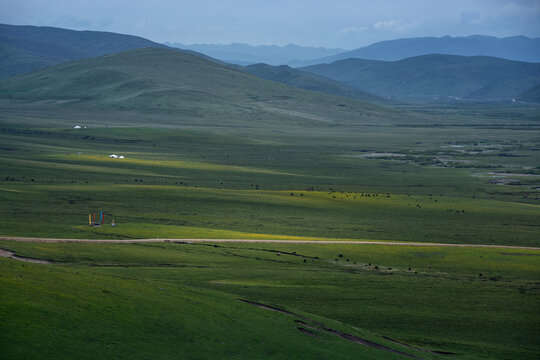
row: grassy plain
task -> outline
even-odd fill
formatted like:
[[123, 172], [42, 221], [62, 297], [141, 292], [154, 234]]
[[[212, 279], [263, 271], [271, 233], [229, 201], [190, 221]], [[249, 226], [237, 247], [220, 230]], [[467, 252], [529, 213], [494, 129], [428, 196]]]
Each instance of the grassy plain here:
[[[38, 128], [40, 117], [19, 118], [5, 114], [0, 140], [0, 165], [1, 227], [3, 235], [91, 238], [176, 237], [251, 237], [255, 234], [285, 236], [521, 245], [538, 246], [539, 150], [540, 143], [531, 110], [521, 110], [529, 125], [495, 125], [471, 129], [469, 125], [458, 125], [462, 119], [444, 108], [437, 117], [432, 114], [435, 124], [447, 115], [458, 118], [453, 126], [436, 126], [412, 124], [416, 117], [396, 125], [289, 126], [285, 132], [275, 128], [244, 128], [231, 125], [221, 129], [178, 125], [174, 129], [90, 126], [86, 129], [65, 128], [67, 122], [84, 126], [85, 122], [59, 118], [60, 124]], [[101, 209], [105, 212], [107, 220], [116, 219], [117, 227], [87, 228], [87, 213]], [[131, 119], [128, 113], [119, 112], [117, 126]], [[479, 110], [475, 118], [488, 124], [487, 116]], [[127, 159], [109, 159], [108, 154], [123, 154]]]
[[[85, 106], [48, 98], [45, 90], [29, 101], [2, 98], [0, 105], [0, 235], [96, 239], [167, 238], [353, 239], [539, 246], [540, 150], [538, 107], [472, 105], [458, 109], [452, 105], [392, 109], [288, 89], [290, 97], [279, 97], [281, 87], [266, 87], [250, 78], [242, 79], [258, 93], [223, 93], [244, 104], [239, 107], [222, 99], [205, 109], [199, 102], [154, 104], [161, 96], [149, 94], [137, 106], [111, 107], [106, 103], [122, 100], [98, 92]], [[343, 358], [395, 359], [405, 356], [356, 344], [325, 330], [314, 322], [430, 360], [447, 357], [398, 345], [380, 336], [394, 338], [420, 347], [457, 353], [453, 359], [538, 358], [538, 251], [531, 250], [325, 245], [263, 244], [207, 245], [167, 244], [123, 245], [18, 243], [2, 241], [0, 247], [23, 256], [54, 260], [55, 265], [38, 265], [0, 258], [1, 349], [8, 358], [31, 358], [43, 353], [49, 358], [173, 358], [182, 353], [195, 358]], [[238, 297], [279, 307], [298, 315], [290, 316], [237, 301]], [[104, 210], [106, 223], [100, 228], [86, 226], [89, 213]], [[126, 159], [109, 159], [110, 154], [124, 155]]]
[[[14, 251], [21, 256], [53, 260], [55, 265], [40, 265], [0, 258], [1, 273], [2, 349], [9, 358], [26, 358], [39, 354], [52, 358], [123, 358], [170, 358], [181, 355], [185, 358], [337, 358], [401, 359], [405, 356], [347, 341], [323, 329], [332, 328], [425, 359], [535, 359], [540, 353], [537, 340], [538, 327], [538, 251], [517, 249], [399, 247], [367, 245], [319, 244], [193, 244], [171, 243], [149, 244], [36, 244], [1, 241], [0, 247]], [[297, 315], [290, 316], [237, 301], [244, 299], [284, 309]], [[422, 350], [401, 346], [382, 337], [401, 341]], [[425, 350], [452, 352], [451, 356], [432, 353]]]

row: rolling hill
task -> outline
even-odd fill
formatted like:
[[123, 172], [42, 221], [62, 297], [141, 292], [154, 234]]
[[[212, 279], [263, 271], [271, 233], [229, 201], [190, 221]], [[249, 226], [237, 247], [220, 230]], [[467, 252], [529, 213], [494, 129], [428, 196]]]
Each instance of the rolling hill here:
[[44, 67], [69, 61], [115, 53], [133, 49], [150, 47], [165, 48], [166, 46], [140, 37], [107, 32], [89, 31], [77, 31], [52, 27], [20, 26], [0, 24], [0, 79], [21, 73], [33, 71]]
[[293, 68], [286, 65], [276, 66], [265, 64], [255, 64], [247, 66], [237, 66], [236, 68], [254, 75], [260, 78], [278, 82], [302, 89], [314, 91], [334, 95], [352, 98], [373, 103], [384, 103], [388, 101], [377, 96], [346, 86], [339, 82], [323, 76]]
[[[0, 48], [2, 52], [0, 59], [0, 79], [11, 76], [70, 61], [117, 53], [132, 49], [152, 47], [160, 48], [168, 47], [139, 37], [113, 33], [90, 31], [78, 31], [49, 27], [24, 26], [4, 25], [0, 24]], [[302, 59], [318, 57], [331, 54], [339, 53], [342, 49], [311, 48], [289, 45], [285, 47], [271, 46], [259, 46], [255, 47], [243, 44], [232, 44], [227, 46], [209, 45], [189, 46], [177, 50], [198, 56], [218, 63], [225, 64], [213, 58], [192, 50], [199, 50], [206, 54], [213, 55], [225, 60], [240, 58], [252, 61], [264, 59], [274, 63], [280, 63], [295, 58]], [[273, 69], [269, 66], [261, 65], [245, 68], [239, 67], [235, 69], [245, 71], [261, 78], [281, 82], [299, 88], [369, 101], [383, 100], [376, 97], [351, 88], [346, 87], [333, 80], [286, 67]], [[170, 44], [173, 46], [182, 47], [177, 44]], [[225, 54], [239, 54], [230, 56]]]
[[428, 100], [465, 99], [485, 101], [495, 101], [516, 98], [522, 93], [540, 82], [540, 64], [534, 63], [519, 62], [489, 57], [470, 57], [447, 55], [426, 55], [393, 62], [371, 60], [351, 59], [338, 61], [331, 64], [319, 64], [301, 69], [336, 80], [348, 86], [380, 96], [406, 100]]
[[518, 100], [526, 102], [536, 103], [540, 103], [540, 83], [536, 85], [525, 91], [517, 97]]
[[80, 60], [50, 67], [27, 74], [23, 74], [0, 81], [0, 100], [43, 106], [81, 107], [86, 109], [133, 110], [140, 112], [178, 114], [182, 119], [211, 119], [222, 122], [226, 119], [252, 121], [260, 118], [271, 119], [293, 119], [317, 123], [334, 122], [328, 118], [353, 119], [369, 111], [380, 120], [379, 113], [390, 114], [390, 110], [351, 99], [298, 89], [272, 81], [268, 81], [197, 56], [172, 49], [145, 48], [94, 58]]
[[526, 62], [540, 62], [540, 38], [530, 38], [523, 36], [517, 36], [505, 38], [498, 38], [490, 36], [475, 35], [467, 37], [452, 37], [448, 36], [440, 37], [406, 38], [379, 42], [363, 47], [331, 56], [303, 62], [295, 62], [290, 65], [297, 67], [324, 63], [332, 63], [336, 61], [353, 58], [388, 61], [395, 61], [418, 56], [432, 54], [441, 54], [467, 56], [488, 56]]

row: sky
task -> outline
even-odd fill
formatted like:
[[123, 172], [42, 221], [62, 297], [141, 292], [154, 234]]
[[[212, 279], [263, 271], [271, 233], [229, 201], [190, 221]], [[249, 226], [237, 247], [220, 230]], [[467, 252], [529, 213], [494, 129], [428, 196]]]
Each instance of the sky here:
[[176, 42], [184, 44], [205, 43], [219, 44], [242, 43], [253, 45], [286, 45], [291, 43], [304, 46], [318, 46], [333, 48], [353, 49], [379, 41], [410, 37], [488, 35], [500, 37], [523, 35], [530, 37], [540, 37], [540, 0], [294, 0], [154, 0], [150, 1], [130, 0], [0, 0], [0, 23], [19, 25], [53, 26], [78, 30], [100, 30], [140, 36], [159, 42]]

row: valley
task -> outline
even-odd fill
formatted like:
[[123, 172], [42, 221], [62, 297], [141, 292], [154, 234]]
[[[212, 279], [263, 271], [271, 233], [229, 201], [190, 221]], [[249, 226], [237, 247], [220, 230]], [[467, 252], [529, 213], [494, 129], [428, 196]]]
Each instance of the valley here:
[[[384, 99], [292, 68], [253, 66], [252, 73], [191, 53], [157, 47], [130, 50], [56, 65], [0, 80], [0, 355], [9, 359], [42, 358], [68, 359], [125, 358], [254, 359], [537, 359], [540, 353], [539, 328], [540, 125], [539, 104], [516, 102], [403, 102]], [[72, 239], [69, 243], [46, 239]]]

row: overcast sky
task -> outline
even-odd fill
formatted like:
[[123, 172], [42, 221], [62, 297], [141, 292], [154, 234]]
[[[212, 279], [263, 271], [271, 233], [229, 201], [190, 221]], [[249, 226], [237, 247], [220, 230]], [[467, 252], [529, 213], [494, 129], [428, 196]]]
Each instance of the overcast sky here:
[[286, 45], [290, 43], [307, 46], [339, 47], [349, 49], [357, 48], [374, 42], [399, 38], [425, 36], [464, 36], [478, 34], [505, 37], [517, 35], [540, 37], [540, 0], [317, 0], [154, 0], [150, 1], [128, 0], [0, 0], [0, 23], [51, 26], [82, 30], [101, 30], [141, 36], [159, 42], [171, 41], [185, 44], [202, 43], [227, 43], [238, 42], [254, 45], [265, 44]]

